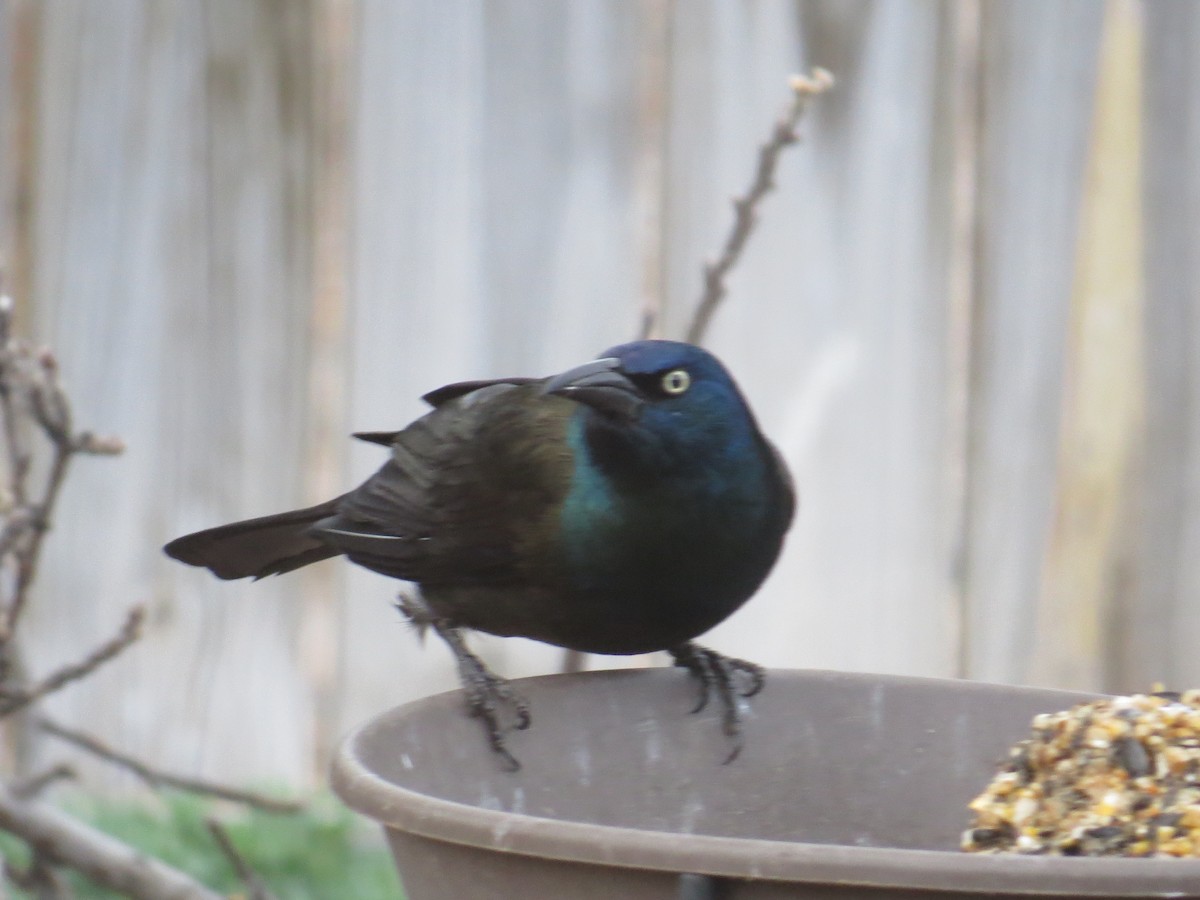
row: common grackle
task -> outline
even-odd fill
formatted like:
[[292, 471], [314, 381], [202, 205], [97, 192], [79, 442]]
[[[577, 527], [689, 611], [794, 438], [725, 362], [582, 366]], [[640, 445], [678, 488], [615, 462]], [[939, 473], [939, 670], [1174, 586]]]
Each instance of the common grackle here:
[[169, 556], [228, 579], [279, 574], [340, 553], [372, 571], [416, 583], [416, 592], [401, 596], [400, 609], [421, 628], [432, 627], [455, 653], [470, 713], [482, 719], [491, 745], [512, 768], [518, 765], [504, 745], [499, 706], [508, 705], [519, 729], [530, 724], [526, 702], [465, 647], [462, 629], [529, 638], [600, 655], [667, 651], [700, 682], [699, 710], [714, 693], [723, 706], [723, 726], [733, 745], [727, 761], [741, 749], [738, 695], [749, 697], [762, 687], [762, 669], [696, 645], [693, 639], [723, 620], [752, 595], [775, 562], [795, 507], [790, 478], [778, 453], [763, 436], [731, 377], [713, 356], [692, 344], [643, 340], [613, 348], [594, 361], [547, 379], [516, 378], [451, 384], [423, 397], [434, 409], [399, 432], [354, 435], [391, 448], [391, 457], [376, 474], [351, 492], [313, 507], [221, 526], [175, 539], [164, 548]]

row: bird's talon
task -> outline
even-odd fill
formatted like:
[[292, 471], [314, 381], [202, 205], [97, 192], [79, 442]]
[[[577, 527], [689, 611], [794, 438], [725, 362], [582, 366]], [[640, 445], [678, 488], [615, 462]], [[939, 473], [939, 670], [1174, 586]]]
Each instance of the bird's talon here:
[[744, 687], [740, 688], [738, 692], [743, 699], [753, 697], [761, 691], [765, 683], [765, 673], [762, 667], [744, 660], [736, 659], [727, 660], [735, 674], [743, 676], [742, 680], [749, 683]]
[[493, 748], [501, 759], [506, 771], [514, 773], [520, 770], [521, 766], [519, 761], [502, 745]]
[[733, 745], [729, 753], [721, 764], [723, 765], [727, 765], [734, 761], [740, 754], [743, 745], [742, 740], [738, 739], [733, 742]]
[[710, 682], [702, 666], [691, 666], [677, 661], [675, 665], [683, 665], [696, 680], [698, 688], [698, 696], [695, 705], [690, 709], [689, 714], [699, 714], [708, 704], [710, 692]]
[[520, 770], [520, 763], [508, 750], [504, 744], [503, 735], [492, 710], [483, 711], [473, 708], [469, 714], [482, 718], [489, 745], [493, 751], [499, 756], [506, 770], [510, 772], [514, 772]]
[[523, 730], [529, 727], [531, 719], [528, 703], [511, 685], [507, 680], [491, 672], [480, 659], [468, 650], [458, 629], [444, 620], [431, 619], [430, 624], [452, 650], [458, 664], [460, 679], [466, 698], [467, 709], [470, 717], [481, 719], [490, 748], [500, 757], [508, 771], [517, 771], [520, 767], [519, 761], [506, 749], [504, 735], [507, 729], [502, 726], [497, 710], [500, 705], [510, 705], [514, 714], [514, 730]]
[[516, 720], [514, 726], [515, 730], [524, 730], [528, 729], [531, 723], [531, 715], [529, 710], [522, 700], [516, 708]]
[[722, 731], [734, 743], [723, 764], [731, 763], [740, 753], [743, 745], [741, 728], [742, 724], [740, 698], [748, 698], [758, 693], [765, 683], [765, 671], [759, 666], [747, 661], [723, 656], [716, 652], [689, 642], [669, 651], [676, 665], [686, 669], [700, 684], [700, 700], [690, 712], [697, 713], [707, 705], [710, 696], [715, 695], [722, 705]]

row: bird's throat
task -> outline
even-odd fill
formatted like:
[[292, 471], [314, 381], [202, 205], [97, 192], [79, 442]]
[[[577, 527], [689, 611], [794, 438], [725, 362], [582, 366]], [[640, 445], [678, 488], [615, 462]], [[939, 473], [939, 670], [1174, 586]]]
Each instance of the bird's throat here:
[[[610, 457], [601, 465], [585, 428], [574, 426], [567, 433], [575, 455], [571, 487], [562, 508], [560, 523], [564, 555], [577, 602], [602, 608], [608, 604], [628, 622], [630, 646], [669, 640], [668, 630], [685, 621], [697, 630], [681, 639], [691, 639], [727, 616], [753, 593], [773, 561], [779, 547], [763, 545], [763, 533], [769, 514], [762, 486], [749, 466], [729, 474], [713, 464], [693, 471], [673, 472], [649, 465], [637, 471], [636, 462], [624, 464]], [[612, 452], [617, 446], [608, 444], [601, 452]]]

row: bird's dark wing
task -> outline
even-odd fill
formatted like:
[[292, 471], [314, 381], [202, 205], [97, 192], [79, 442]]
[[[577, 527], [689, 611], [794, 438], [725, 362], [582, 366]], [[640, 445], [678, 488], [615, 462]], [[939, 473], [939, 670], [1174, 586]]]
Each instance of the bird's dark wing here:
[[[501, 379], [462, 381], [442, 386], [423, 395], [421, 399], [435, 409], [450, 401], [483, 388], [501, 384], [514, 385], [523, 385], [545, 380], [525, 377], [513, 377]], [[402, 432], [391, 431], [389, 432], [355, 432], [352, 436], [357, 439], [390, 447]]]
[[428, 584], [520, 584], [537, 575], [550, 555], [558, 511], [570, 485], [571, 452], [565, 438], [567, 422], [576, 404], [542, 394], [539, 382], [492, 382], [452, 398], [441, 396], [435, 409], [391, 437], [392, 457], [375, 475], [339, 501], [336, 514], [315, 523], [311, 533], [364, 566], [391, 576]]
[[437, 408], [449, 401], [486, 387], [503, 384], [518, 386], [539, 382], [545, 379], [541, 379], [522, 377], [511, 377], [502, 379], [482, 380], [476, 380], [452, 383], [431, 391], [422, 396], [422, 400], [431, 406]]

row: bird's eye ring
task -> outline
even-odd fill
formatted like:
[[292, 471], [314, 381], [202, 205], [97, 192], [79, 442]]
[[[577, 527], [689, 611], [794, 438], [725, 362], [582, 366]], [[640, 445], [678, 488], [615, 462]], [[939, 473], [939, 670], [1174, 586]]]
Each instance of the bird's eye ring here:
[[680, 368], [669, 371], [662, 378], [660, 383], [662, 389], [666, 394], [675, 396], [683, 394], [690, 386], [691, 382], [691, 378], [688, 372], [684, 369]]

